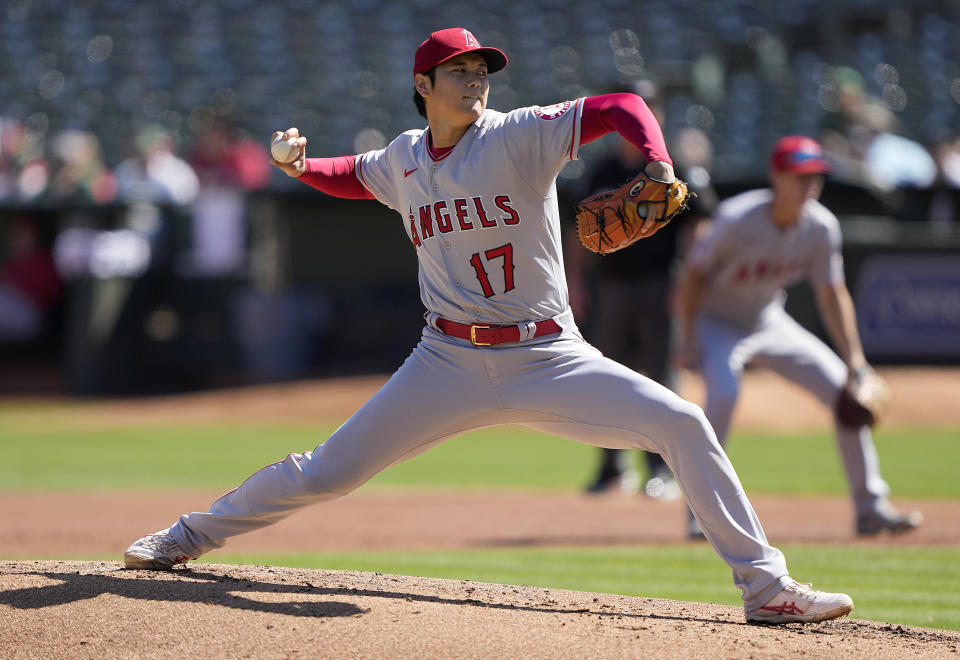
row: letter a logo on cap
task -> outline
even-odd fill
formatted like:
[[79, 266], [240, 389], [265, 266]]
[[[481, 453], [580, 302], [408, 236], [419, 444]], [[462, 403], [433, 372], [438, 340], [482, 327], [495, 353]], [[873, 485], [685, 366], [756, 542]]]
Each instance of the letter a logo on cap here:
[[471, 32], [465, 29], [461, 30], [465, 38], [466, 43], [465, 44], [466, 47], [478, 48], [482, 47], [478, 41]]

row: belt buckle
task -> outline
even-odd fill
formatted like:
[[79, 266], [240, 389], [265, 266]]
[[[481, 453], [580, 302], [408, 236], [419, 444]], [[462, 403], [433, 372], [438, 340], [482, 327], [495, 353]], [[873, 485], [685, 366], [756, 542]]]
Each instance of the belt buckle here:
[[489, 346], [493, 345], [493, 342], [483, 342], [477, 339], [476, 334], [477, 329], [493, 329], [493, 325], [471, 324], [470, 329], [470, 339], [471, 343], [475, 346]]

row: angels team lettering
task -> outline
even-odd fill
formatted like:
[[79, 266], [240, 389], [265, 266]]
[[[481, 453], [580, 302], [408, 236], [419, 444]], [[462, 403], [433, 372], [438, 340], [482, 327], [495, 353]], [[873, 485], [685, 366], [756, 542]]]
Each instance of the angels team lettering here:
[[786, 282], [810, 273], [810, 262], [805, 260], [785, 263], [761, 260], [751, 263], [743, 262], [738, 265], [732, 282], [737, 285], [766, 280], [777, 280]]
[[420, 248], [424, 241], [438, 234], [445, 234], [455, 230], [461, 231], [517, 225], [522, 220], [508, 195], [493, 196], [492, 201], [484, 201], [482, 197], [458, 198], [451, 200], [441, 200], [421, 206], [415, 210], [411, 207], [408, 212], [409, 228], [411, 240], [416, 248]]

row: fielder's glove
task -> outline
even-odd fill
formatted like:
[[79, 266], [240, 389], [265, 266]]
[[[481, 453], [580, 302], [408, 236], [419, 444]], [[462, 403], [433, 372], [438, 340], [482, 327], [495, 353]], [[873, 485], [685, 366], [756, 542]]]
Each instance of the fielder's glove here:
[[871, 368], [866, 366], [856, 371], [852, 372], [847, 384], [840, 393], [837, 401], [836, 410], [837, 419], [843, 425], [850, 428], [860, 428], [864, 426], [873, 426], [887, 409], [891, 398], [891, 392], [888, 383]]
[[577, 230], [580, 241], [588, 250], [601, 254], [608, 254], [628, 246], [641, 238], [640, 230], [649, 212], [656, 218], [655, 208], [662, 207], [663, 211], [655, 222], [665, 225], [686, 208], [689, 198], [696, 194], [688, 191], [687, 184], [679, 179], [669, 182], [657, 180], [640, 173], [637, 177], [617, 189], [596, 194], [577, 203]]

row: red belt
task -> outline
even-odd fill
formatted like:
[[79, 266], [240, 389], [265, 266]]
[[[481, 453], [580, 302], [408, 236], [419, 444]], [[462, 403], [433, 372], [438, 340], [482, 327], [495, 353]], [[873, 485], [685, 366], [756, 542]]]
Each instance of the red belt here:
[[[520, 341], [521, 335], [520, 328], [516, 325], [465, 324], [441, 318], [436, 318], [436, 327], [446, 335], [468, 340], [475, 346], [487, 346]], [[551, 319], [535, 323], [536, 329], [533, 336], [537, 337], [562, 332], [561, 326]]]

